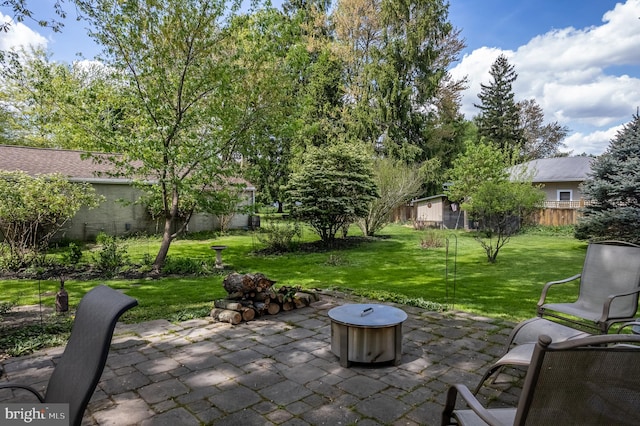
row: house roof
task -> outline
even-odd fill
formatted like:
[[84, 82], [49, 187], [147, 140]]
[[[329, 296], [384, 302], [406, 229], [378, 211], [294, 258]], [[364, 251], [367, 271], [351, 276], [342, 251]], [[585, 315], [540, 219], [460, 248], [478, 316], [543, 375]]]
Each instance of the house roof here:
[[[22, 171], [31, 176], [46, 174], [60, 173], [73, 181], [118, 183], [130, 183], [131, 179], [112, 178], [108, 173], [116, 171], [109, 161], [99, 163], [90, 158], [83, 159], [84, 151], [67, 150], [46, 148], [38, 148], [22, 146], [0, 145], [0, 170], [11, 171]], [[254, 191], [255, 187], [247, 181], [239, 178], [231, 178], [230, 181], [234, 183], [242, 183], [246, 185], [247, 190]]]
[[447, 195], [443, 194], [437, 194], [439, 195], [435, 195], [421, 198], [417, 199], [414, 199], [410, 201], [410, 205], [412, 205], [416, 203], [438, 199], [445, 199]]
[[575, 157], [563, 157], [539, 159], [535, 160], [515, 166], [519, 172], [524, 166], [527, 171], [534, 173], [532, 180], [533, 183], [555, 182], [581, 182], [585, 180], [591, 171], [591, 162], [595, 159], [592, 157], [579, 156]]
[[98, 179], [101, 173], [114, 172], [113, 166], [107, 162], [100, 164], [96, 163], [90, 158], [82, 159], [83, 151], [37, 148], [32, 147], [0, 145], [0, 170], [11, 171], [22, 171], [32, 176], [47, 174], [59, 173], [74, 180], [88, 180]]

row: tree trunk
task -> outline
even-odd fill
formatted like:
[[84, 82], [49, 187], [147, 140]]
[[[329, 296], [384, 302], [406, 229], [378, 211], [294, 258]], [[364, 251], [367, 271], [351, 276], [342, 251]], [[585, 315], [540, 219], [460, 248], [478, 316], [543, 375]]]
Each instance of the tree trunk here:
[[[178, 213], [178, 207], [179, 195], [175, 187], [172, 190], [171, 205], [169, 206], [165, 203], [164, 207], [165, 219], [165, 223], [163, 231], [163, 236], [160, 248], [152, 266], [154, 273], [159, 273], [166, 260], [172, 240], [175, 236], [172, 231], [174, 223]], [[164, 199], [167, 199], [166, 195], [168, 190], [166, 183], [162, 183], [162, 195], [165, 195]]]
[[174, 221], [168, 218], [165, 221], [165, 225], [161, 245], [152, 267], [155, 273], [159, 273], [164, 264], [173, 238], [171, 231], [171, 229]]

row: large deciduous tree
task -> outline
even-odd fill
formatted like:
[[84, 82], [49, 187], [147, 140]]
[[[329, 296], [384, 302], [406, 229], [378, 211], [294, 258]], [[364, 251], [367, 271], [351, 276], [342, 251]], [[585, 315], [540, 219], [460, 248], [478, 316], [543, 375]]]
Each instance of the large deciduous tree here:
[[[13, 14], [13, 20], [17, 22], [22, 22], [26, 20], [31, 20], [35, 21], [41, 26], [50, 28], [56, 32], [60, 32], [64, 25], [63, 21], [67, 15], [66, 7], [64, 6], [65, 2], [70, 3], [75, 0], [55, 0], [51, 6], [55, 13], [56, 17], [48, 20], [44, 19], [33, 12], [27, 0], [0, 0], [0, 7], [5, 7], [10, 8]], [[7, 32], [11, 25], [11, 21], [7, 21], [0, 23], [0, 32]]]
[[234, 159], [243, 143], [249, 143], [251, 124], [258, 122], [268, 100], [250, 91], [253, 85], [247, 85], [245, 79], [249, 73], [242, 62], [243, 48], [234, 42], [234, 5], [222, 0], [140, 0], [136, 1], [99, 0], [79, 2], [79, 6], [93, 28], [92, 35], [103, 48], [103, 60], [112, 70], [125, 101], [118, 111], [104, 111], [106, 126], [101, 130], [100, 141], [104, 151], [123, 153], [112, 159], [122, 176], [154, 181], [160, 189], [164, 222], [161, 245], [154, 262], [154, 270], [159, 270], [165, 261], [171, 243], [188, 222], [192, 209], [179, 227], [181, 199], [198, 198], [204, 191], [225, 187], [225, 178], [235, 173], [238, 162]]
[[264, 8], [249, 15], [236, 18], [236, 26], [242, 28], [235, 36], [235, 43], [242, 52], [241, 62], [246, 71], [245, 83], [253, 94], [252, 102], [260, 109], [260, 114], [254, 114], [255, 119], [248, 131], [251, 142], [240, 147], [243, 158], [244, 174], [257, 189], [257, 201], [266, 204], [277, 202], [281, 210], [284, 197], [283, 189], [287, 183], [293, 157], [293, 137], [302, 125], [297, 117], [300, 83], [297, 78], [308, 57], [298, 22], [273, 8]]
[[611, 142], [605, 153], [593, 160], [589, 178], [582, 184], [582, 192], [588, 203], [583, 210], [583, 214], [576, 227], [576, 237], [582, 239], [592, 239], [596, 240], [615, 239], [640, 244], [640, 174], [640, 115], [636, 114], [631, 121], [622, 128]]
[[320, 237], [323, 242], [329, 245], [333, 242], [338, 231], [358, 218], [366, 215], [369, 203], [377, 194], [369, 158], [363, 154], [367, 150], [352, 143], [337, 142], [331, 145], [321, 148], [310, 146], [305, 153], [299, 170], [292, 174], [288, 193], [292, 215], [296, 218], [308, 223]]
[[524, 143], [520, 151], [520, 156], [522, 161], [528, 161], [543, 158], [555, 157], [568, 154], [560, 152], [562, 148], [566, 148], [563, 139], [567, 136], [569, 129], [565, 126], [560, 125], [557, 121], [552, 123], [544, 124], [544, 112], [538, 103], [533, 99], [528, 99], [517, 103], [520, 123], [523, 129]]
[[117, 98], [118, 92], [111, 84], [109, 77], [110, 71], [99, 63], [79, 62], [68, 64], [51, 62], [48, 54], [39, 48], [30, 50], [9, 51], [0, 57], [0, 82], [4, 89], [0, 95], [0, 99], [6, 112], [3, 130], [8, 143], [16, 145], [86, 150], [93, 150], [91, 130], [98, 126], [105, 126], [105, 110], [115, 113], [121, 100]]
[[476, 118], [479, 136], [488, 139], [504, 150], [510, 152], [514, 149], [521, 149], [524, 142], [524, 133], [520, 121], [519, 110], [515, 100], [515, 95], [512, 87], [517, 77], [514, 66], [509, 63], [506, 56], [500, 55], [492, 65], [489, 72], [492, 79], [488, 84], [481, 83], [481, 90], [478, 96], [480, 100], [480, 104], [473, 104], [481, 111]]
[[442, 0], [414, 0], [407, 2], [392, 0], [340, 0], [332, 17], [336, 38], [335, 50], [345, 64], [345, 121], [347, 129], [355, 138], [369, 142], [379, 154], [411, 162], [418, 162], [437, 157], [443, 165], [448, 165], [449, 158], [461, 150], [461, 124], [463, 120], [459, 112], [460, 94], [464, 87], [464, 82], [453, 80], [447, 70], [457, 58], [464, 45], [458, 37], [459, 33], [448, 21], [448, 5]]

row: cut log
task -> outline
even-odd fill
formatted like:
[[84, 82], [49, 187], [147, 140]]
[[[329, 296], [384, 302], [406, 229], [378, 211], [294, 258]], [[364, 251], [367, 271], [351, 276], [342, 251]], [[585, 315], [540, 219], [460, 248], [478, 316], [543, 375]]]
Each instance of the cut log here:
[[223, 286], [227, 292], [227, 293], [232, 294], [242, 293], [243, 294], [251, 291], [255, 288], [251, 279], [245, 279], [247, 276], [236, 273], [231, 273], [224, 278], [223, 282]]
[[242, 316], [238, 311], [229, 310], [218, 308], [214, 308], [211, 312], [211, 317], [215, 320], [222, 322], [227, 322], [234, 325], [239, 324], [242, 320]]
[[308, 306], [311, 304], [311, 297], [308, 293], [300, 292], [296, 292], [294, 296], [294, 300], [296, 307], [296, 308], [300, 308]]
[[276, 303], [269, 303], [267, 307], [267, 310], [268, 314], [273, 315], [275, 315], [279, 313], [281, 309], [280, 305]]
[[240, 299], [244, 298], [244, 293], [239, 291], [237, 292], [233, 292], [228, 294], [227, 298], [230, 299]]
[[222, 309], [240, 311], [244, 308], [243, 304], [239, 302], [230, 302], [229, 300], [225, 299], [220, 299], [215, 301], [214, 302], [214, 307]]
[[268, 292], [259, 292], [255, 294], [255, 295], [252, 299], [256, 301], [264, 302], [265, 303], [269, 303], [270, 299], [271, 299], [270, 294], [272, 293]]
[[253, 308], [249, 307], [243, 307], [241, 311], [240, 310], [243, 321], [250, 321], [254, 319], [256, 315], [256, 311]]
[[290, 311], [294, 309], [295, 307], [294, 303], [292, 302], [288, 302], [288, 301], [282, 303], [282, 310], [285, 311]]
[[297, 292], [300, 293], [306, 294], [309, 298], [311, 303], [312, 302], [316, 302], [320, 300], [320, 299], [319, 295], [315, 292], [309, 291], [304, 291], [305, 290]]
[[269, 279], [264, 275], [263, 274], [257, 273], [258, 274], [253, 274], [253, 281], [255, 282], [256, 288], [260, 288], [262, 292], [268, 289], [273, 285], [277, 282]]
[[264, 315], [267, 311], [268, 313], [268, 305], [262, 302], [254, 302], [254, 307], [258, 315]]
[[233, 273], [226, 276], [223, 281], [223, 286], [229, 294], [240, 292], [244, 294], [254, 292], [265, 291], [271, 287], [275, 282], [267, 278], [262, 274], [246, 274], [242, 275], [237, 273]]

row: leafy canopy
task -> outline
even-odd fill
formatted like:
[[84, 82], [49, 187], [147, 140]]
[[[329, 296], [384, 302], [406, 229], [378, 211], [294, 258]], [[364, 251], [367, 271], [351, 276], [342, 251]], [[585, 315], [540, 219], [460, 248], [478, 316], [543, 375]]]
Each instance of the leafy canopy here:
[[292, 174], [290, 181], [288, 195], [291, 205], [291, 212], [294, 217], [308, 223], [320, 237], [324, 243], [331, 243], [340, 229], [367, 213], [369, 202], [378, 196], [374, 182], [369, 158], [363, 153], [364, 149], [345, 143], [337, 143], [323, 148], [309, 147], [303, 158], [303, 163], [298, 171]]
[[482, 143], [474, 144], [468, 141], [466, 153], [455, 160], [450, 176], [452, 182], [446, 193], [450, 199], [462, 201], [462, 207], [476, 223], [478, 231], [476, 238], [486, 252], [488, 261], [494, 264], [500, 250], [520, 228], [524, 220], [541, 205], [545, 195], [539, 188], [532, 185], [531, 177], [526, 175], [526, 170], [519, 171], [514, 165], [514, 160], [517, 156], [517, 149], [507, 152], [491, 143]]
[[72, 183], [60, 174], [44, 175], [32, 177], [23, 172], [0, 171], [0, 233], [3, 237], [3, 242], [9, 249], [9, 266], [16, 268], [26, 266], [46, 251], [50, 239], [83, 207], [96, 207], [103, 198], [96, 195], [93, 187], [88, 184]]

